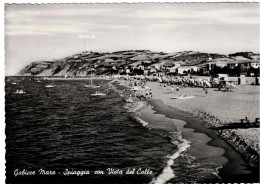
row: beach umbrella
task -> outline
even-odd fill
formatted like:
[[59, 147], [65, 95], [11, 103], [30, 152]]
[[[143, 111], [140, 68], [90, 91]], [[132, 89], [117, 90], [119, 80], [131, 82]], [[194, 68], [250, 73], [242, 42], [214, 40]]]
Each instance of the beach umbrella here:
[[228, 82], [226, 82], [226, 86], [224, 87], [228, 90], [226, 91], [231, 91], [231, 89], [235, 89], [238, 90], [238, 89], [235, 84]]
[[204, 80], [203, 85], [206, 85], [207, 87], [211, 87], [211, 84], [208, 82], [210, 81]]

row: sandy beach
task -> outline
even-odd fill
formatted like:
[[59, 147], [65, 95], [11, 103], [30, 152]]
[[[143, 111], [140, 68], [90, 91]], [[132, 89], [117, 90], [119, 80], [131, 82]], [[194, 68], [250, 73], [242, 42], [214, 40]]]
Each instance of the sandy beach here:
[[[153, 94], [153, 98], [161, 101], [165, 104], [186, 112], [191, 113], [204, 119], [206, 123], [206, 126], [216, 128], [225, 125], [229, 125], [232, 123], [239, 122], [246, 117], [250, 122], [254, 122], [259, 116], [259, 86], [245, 85], [238, 86], [238, 90], [233, 90], [233, 92], [229, 92], [219, 91], [214, 88], [208, 88], [208, 95], [200, 88], [182, 88], [178, 91], [172, 91], [170, 86], [163, 87], [156, 82], [149, 82], [145, 85], [152, 89]], [[241, 128], [239, 129], [226, 129], [217, 131], [218, 134], [232, 145], [236, 149], [249, 160], [256, 163], [259, 158], [255, 155], [259, 150], [260, 128]], [[178, 97], [181, 95], [194, 96], [194, 98], [188, 99], [175, 99], [173, 98]], [[253, 149], [255, 153], [248, 155], [248, 149]]]
[[[234, 89], [230, 92], [223, 91], [216, 88], [207, 88], [208, 94], [201, 88], [188, 87], [180, 88], [177, 92], [176, 88], [158, 83], [159, 82], [146, 82], [145, 87], [151, 88], [152, 94], [151, 99], [159, 100], [165, 104], [182, 111], [193, 114], [194, 116], [199, 117], [204, 120], [204, 126], [215, 130], [216, 134], [222, 138], [243, 155], [244, 158], [249, 161], [251, 165], [258, 166], [259, 158], [259, 150], [260, 128], [255, 126], [256, 118], [259, 118], [259, 86], [249, 85], [241, 85], [237, 86], [238, 90]], [[124, 86], [128, 86], [128, 82], [124, 80], [120, 82]], [[186, 99], [177, 99], [181, 96], [193, 97]], [[242, 118], [244, 123], [247, 121], [249, 126], [245, 128], [245, 124], [241, 123]], [[233, 125], [234, 124], [243, 126], [239, 128]], [[140, 96], [139, 91], [136, 96]], [[133, 106], [140, 106], [137, 104]]]
[[[140, 101], [140, 93], [137, 91], [137, 98], [133, 98], [134, 103], [129, 103], [125, 106], [130, 112], [134, 112], [135, 120], [144, 126], [150, 127], [151, 125], [160, 129], [164, 127], [168, 128], [178, 124], [179, 120], [187, 122], [187, 126], [183, 130], [185, 138], [195, 140], [188, 152], [195, 154], [200, 159], [200, 155], [209, 162], [213, 159], [220, 165], [225, 165], [220, 173], [221, 177], [224, 177], [225, 181], [234, 182], [236, 178], [242, 181], [249, 181], [251, 177], [255, 179], [255, 175], [248, 170], [247, 166], [247, 159], [254, 167], [258, 162], [258, 157], [253, 153], [247, 151], [249, 147], [258, 152], [259, 128], [237, 129], [228, 129], [218, 130], [214, 132], [214, 128], [219, 127], [237, 122], [246, 117], [249, 121], [253, 122], [258, 115], [259, 108], [258, 105], [258, 87], [249, 85], [239, 86], [237, 91], [229, 92], [219, 91], [214, 88], [208, 88], [208, 95], [200, 88], [180, 88], [179, 91], [174, 90], [169, 86], [160, 85], [158, 82], [146, 82], [145, 87], [151, 88], [152, 94], [152, 98], [148, 97], [148, 99], [143, 98], [143, 101]], [[121, 87], [127, 89], [125, 94], [129, 93], [128, 88], [128, 82], [124, 80], [119, 82]], [[189, 132], [190, 128], [200, 132], [200, 138], [194, 138], [198, 135], [191, 133], [184, 133], [187, 131]], [[185, 99], [174, 99], [181, 96], [192, 96], [195, 98]], [[216, 159], [211, 158], [216, 153]], [[165, 119], [165, 115], [172, 120]], [[206, 151], [198, 152], [198, 150], [208, 150]], [[198, 145], [196, 139], [200, 140]], [[123, 98], [123, 91], [120, 92]], [[200, 149], [196, 148], [200, 145]], [[132, 91], [132, 97], [134, 96]], [[223, 160], [228, 159], [228, 161]]]
[[[178, 91], [171, 92], [171, 87], [168, 86], [166, 87], [159, 86], [159, 84], [154, 82], [150, 82], [146, 85], [151, 88], [153, 92], [153, 98], [161, 100], [167, 104], [182, 110], [191, 112], [196, 111], [202, 111], [210, 114], [227, 123], [232, 122], [240, 122], [240, 119], [247, 117], [250, 121], [254, 121], [255, 119], [259, 117], [259, 92], [260, 88], [258, 86], [246, 85], [238, 86], [238, 90], [234, 90], [233, 92], [229, 92], [219, 91], [215, 88], [209, 88], [207, 96], [202, 90], [202, 88], [182, 88]], [[170, 98], [172, 98], [181, 95], [194, 96], [194, 98], [186, 100], [175, 100]]]

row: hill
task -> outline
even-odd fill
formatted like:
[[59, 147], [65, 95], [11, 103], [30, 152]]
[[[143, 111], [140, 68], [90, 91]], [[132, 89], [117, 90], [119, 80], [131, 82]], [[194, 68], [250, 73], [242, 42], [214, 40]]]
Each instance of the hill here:
[[129, 50], [125, 51], [119, 51], [110, 53], [90, 52], [84, 52], [77, 54], [64, 58], [58, 60], [48, 61], [39, 61], [33, 62], [25, 67], [21, 71], [16, 74], [19, 76], [62, 76], [66, 75], [71, 76], [84, 76], [89, 74], [94, 69], [95, 74], [99, 75], [117, 73], [125, 69], [130, 68], [141, 66], [146, 67], [152, 67], [156, 65], [160, 67], [165, 65], [169, 66], [173, 66], [175, 62], [180, 62], [184, 65], [199, 65], [207, 63], [213, 60], [216, 60], [222, 58], [227, 58], [233, 61], [236, 60], [259, 60], [259, 55], [247, 52], [243, 52], [231, 54], [227, 56], [226, 55], [206, 53], [187, 51], [171, 53], [156, 52], [152, 52], [148, 50]]

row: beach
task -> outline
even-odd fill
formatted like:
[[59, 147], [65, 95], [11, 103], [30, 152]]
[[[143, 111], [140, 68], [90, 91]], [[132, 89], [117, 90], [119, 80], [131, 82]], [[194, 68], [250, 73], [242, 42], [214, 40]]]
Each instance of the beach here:
[[[237, 122], [237, 123], [246, 117], [250, 122], [254, 122], [255, 118], [259, 118], [259, 86], [245, 85], [238, 86], [238, 90], [231, 92], [218, 91], [217, 89], [211, 88], [208, 89], [208, 95], [200, 88], [182, 88], [178, 91], [171, 91], [171, 87], [161, 87], [158, 83], [150, 82], [146, 85], [151, 88], [153, 92], [153, 99], [161, 100], [164, 103], [180, 110], [191, 113], [204, 119], [207, 126], [215, 128]], [[246, 129], [226, 129], [216, 132], [226, 140], [236, 149], [242, 154], [249, 160], [256, 158], [253, 156], [248, 154], [246, 150], [250, 148], [259, 153], [259, 147], [258, 142], [260, 138], [260, 128], [248, 128]], [[172, 99], [173, 97], [177, 97], [180, 95], [194, 96], [194, 98], [184, 100], [178, 99]]]
[[[39, 83], [32, 78], [10, 77], [7, 82], [6, 94], [7, 120], [7, 139], [8, 181], [17, 181], [21, 179], [12, 175], [13, 168], [31, 168], [40, 162], [43, 168], [56, 170], [61, 173], [65, 168], [72, 168], [76, 170], [82, 170], [87, 169], [93, 172], [97, 167], [105, 170], [112, 167], [124, 171], [141, 168], [151, 170], [152, 174], [147, 175], [99, 176], [92, 174], [80, 178], [70, 177], [75, 183], [84, 181], [88, 182], [95, 181], [99, 183], [115, 183], [115, 181], [123, 181], [120, 183], [149, 183], [153, 184], [176, 183], [185, 183], [248, 182], [258, 182], [258, 170], [248, 165], [248, 160], [256, 158], [238, 136], [243, 137], [251, 135], [251, 139], [247, 137], [243, 140], [254, 141], [254, 134], [245, 134], [246, 129], [233, 129], [215, 130], [225, 124], [225, 116], [218, 117], [217, 113], [213, 115], [215, 105], [208, 105], [211, 109], [207, 109], [207, 102], [218, 103], [223, 96], [233, 94], [232, 98], [236, 99], [246, 94], [250, 97], [255, 95], [257, 89], [256, 86], [243, 86], [237, 91], [227, 93], [210, 88], [207, 95], [201, 88], [181, 88], [177, 91], [172, 91], [170, 86], [161, 85], [157, 82], [146, 82], [138, 80], [133, 80], [135, 86], [130, 87], [130, 81], [126, 79], [115, 79], [110, 81], [94, 80], [93, 85], [101, 85], [98, 89], [84, 86], [90, 81], [70, 80], [66, 81], [62, 80], [44, 80]], [[53, 178], [43, 177], [44, 182], [51, 180], [64, 183], [65, 178], [59, 174]], [[91, 97], [96, 90], [104, 92], [106, 96]], [[173, 99], [179, 95], [195, 97], [188, 99]], [[251, 112], [247, 117], [250, 122], [257, 112]], [[27, 92], [23, 94], [14, 93], [17, 88]], [[251, 105], [255, 103], [252, 98], [242, 98], [250, 101]], [[246, 147], [245, 156], [241, 151]], [[222, 104], [232, 106], [231, 102]], [[250, 128], [251, 132], [258, 129], [257, 128]], [[44, 87], [51, 84], [54, 88]], [[28, 159], [24, 154], [33, 156]], [[250, 94], [244, 87], [249, 87]], [[238, 121], [240, 117], [236, 118], [232, 122]], [[226, 117], [233, 118], [228, 113]], [[37, 113], [37, 117], [30, 115]], [[30, 178], [24, 178], [26, 182]], [[237, 152], [235, 148], [240, 148]]]
[[[241, 118], [245, 124], [246, 119], [249, 124], [253, 124], [259, 116], [259, 87], [251, 85], [240, 85], [237, 90], [233, 90], [228, 92], [214, 88], [207, 88], [208, 92], [207, 95], [202, 88], [187, 87], [178, 89], [180, 91], [172, 90], [171, 86], [165, 86], [157, 82], [146, 82], [145, 86], [151, 89], [152, 93], [152, 97], [148, 97], [148, 99], [143, 101], [136, 100], [134, 107], [138, 107], [137, 110], [139, 116], [137, 120], [145, 126], [149, 127], [149, 123], [154, 121], [154, 114], [162, 114], [168, 118], [175, 119], [173, 124], [178, 125], [179, 120], [185, 121], [184, 129], [191, 128], [201, 133], [207, 137], [203, 139], [203, 146], [208, 145], [224, 149], [225, 150], [215, 150], [211, 148], [202, 148], [209, 153], [202, 156], [214, 160], [212, 156], [214, 152], [216, 164], [224, 165], [220, 174], [227, 182], [244, 181], [254, 181], [257, 177], [259, 157], [258, 158], [259, 149], [258, 140], [259, 142], [260, 131], [258, 127], [250, 126], [246, 128], [231, 127], [235, 124], [241, 124]], [[165, 126], [164, 117], [160, 117], [163, 119], [158, 118], [156, 123], [153, 124], [153, 128], [160, 128]], [[193, 97], [188, 99], [177, 99], [181, 96]], [[194, 140], [195, 136], [191, 137], [186, 135], [186, 138]], [[192, 144], [188, 151], [193, 149], [196, 144]], [[195, 154], [200, 155], [203, 151], [200, 154], [197, 149]], [[140, 103], [143, 104], [140, 108]], [[254, 171], [249, 171], [253, 168]], [[136, 96], [140, 97], [140, 94]], [[249, 178], [255, 178], [252, 180]], [[122, 83], [127, 84], [127, 82]]]

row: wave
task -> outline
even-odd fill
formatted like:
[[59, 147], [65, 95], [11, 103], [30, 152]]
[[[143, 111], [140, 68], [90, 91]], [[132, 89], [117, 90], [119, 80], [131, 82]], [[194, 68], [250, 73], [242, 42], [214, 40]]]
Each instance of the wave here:
[[219, 166], [215, 169], [216, 170], [211, 173], [213, 174], [221, 180], [223, 179], [219, 176], [219, 169], [222, 169], [223, 167], [223, 165], [217, 165]]
[[172, 155], [166, 158], [169, 158], [166, 165], [163, 169], [161, 173], [150, 182], [150, 184], [164, 184], [171, 179], [175, 177], [174, 170], [172, 169], [173, 163], [174, 165], [174, 160], [178, 158], [181, 154], [182, 153], [187, 150], [190, 146], [190, 144], [187, 140], [182, 138], [181, 134], [180, 130], [179, 132], [175, 132], [175, 135], [179, 136], [177, 138], [178, 141], [176, 141], [173, 139], [172, 143], [178, 146], [178, 150]]
[[142, 124], [144, 127], [148, 125], [148, 122], [145, 121], [138, 117], [135, 117], [135, 118], [137, 122]]
[[133, 110], [131, 111], [135, 112], [139, 110], [146, 105], [146, 102], [142, 101], [134, 103], [137, 105], [133, 108]]

